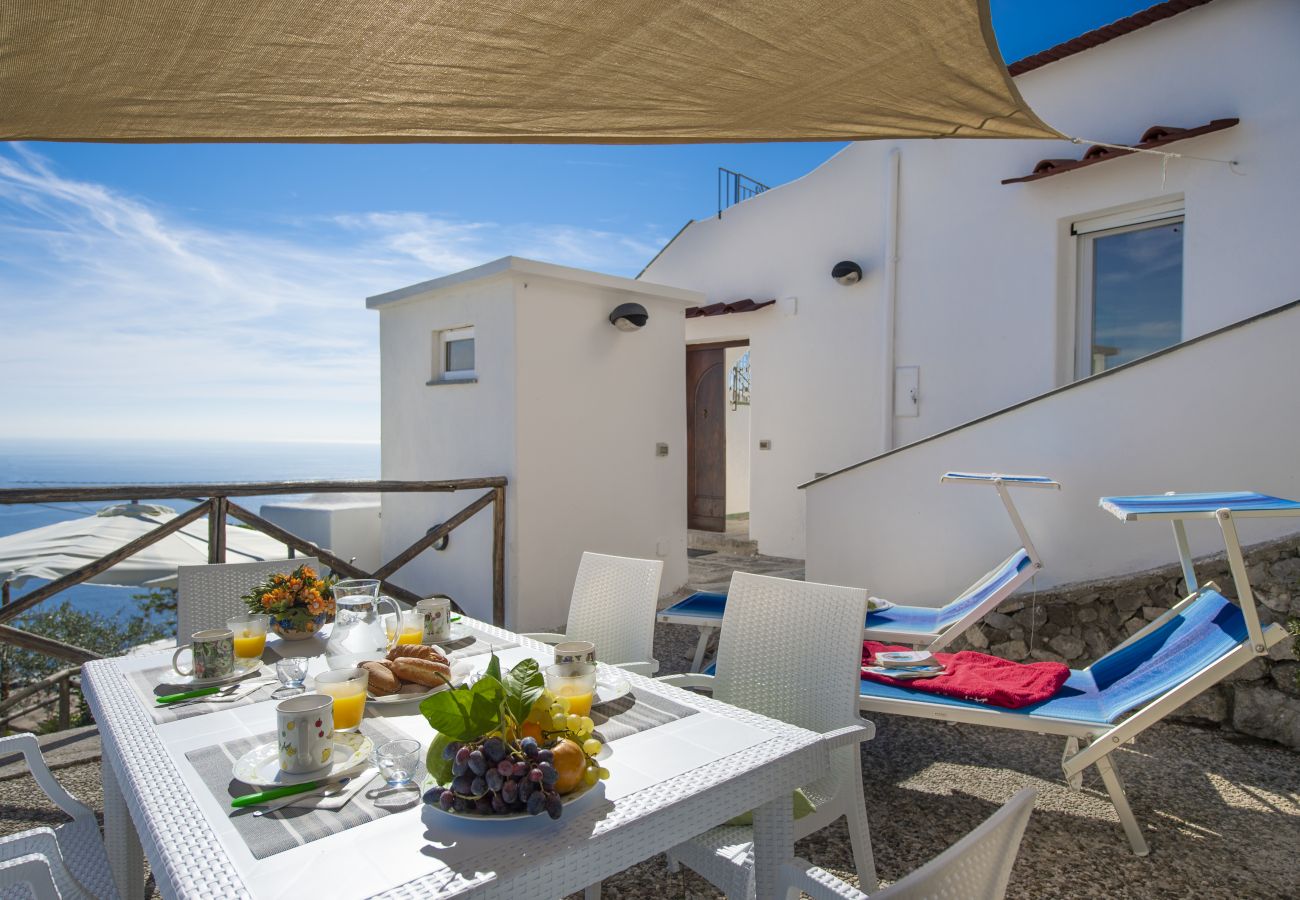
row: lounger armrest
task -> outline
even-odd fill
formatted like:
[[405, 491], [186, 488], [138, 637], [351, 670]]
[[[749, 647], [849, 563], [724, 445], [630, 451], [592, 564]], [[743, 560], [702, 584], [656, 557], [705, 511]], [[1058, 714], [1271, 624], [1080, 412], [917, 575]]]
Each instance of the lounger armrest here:
[[683, 673], [658, 677], [657, 681], [681, 688], [705, 690], [712, 693], [714, 680], [714, 676], [701, 673]]
[[782, 866], [782, 880], [785, 886], [799, 890], [815, 900], [868, 900], [868, 896], [804, 859], [797, 857]]
[[874, 724], [867, 720], [858, 720], [860, 721], [823, 733], [823, 738], [830, 749], [857, 744], [873, 739], [875, 735]]
[[567, 640], [567, 635], [559, 633], [553, 633], [542, 632], [538, 633], [524, 633], [520, 636], [527, 638], [546, 644], [553, 645]]
[[621, 669], [648, 677], [653, 676], [658, 672], [660, 665], [658, 660], [652, 659], [647, 661], [625, 662], [613, 663], [611, 664]]

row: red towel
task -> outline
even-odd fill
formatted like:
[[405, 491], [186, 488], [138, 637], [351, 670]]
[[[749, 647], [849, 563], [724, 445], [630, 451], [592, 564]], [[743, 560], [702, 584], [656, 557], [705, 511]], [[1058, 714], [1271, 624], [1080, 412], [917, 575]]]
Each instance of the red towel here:
[[1019, 663], [972, 651], [933, 654], [945, 668], [944, 674], [933, 677], [904, 681], [864, 671], [866, 666], [874, 665], [874, 654], [883, 651], [908, 651], [910, 647], [892, 646], [872, 641], [863, 641], [861, 678], [879, 683], [905, 687], [911, 690], [1014, 709], [1050, 699], [1067, 680], [1070, 670], [1065, 664], [1052, 662]]

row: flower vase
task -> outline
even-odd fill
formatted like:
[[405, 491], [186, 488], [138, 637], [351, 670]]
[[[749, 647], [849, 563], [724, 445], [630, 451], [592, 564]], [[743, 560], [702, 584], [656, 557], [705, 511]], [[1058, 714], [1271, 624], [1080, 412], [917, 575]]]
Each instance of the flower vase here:
[[326, 623], [328, 614], [323, 612], [315, 616], [301, 621], [297, 623], [289, 617], [272, 617], [271, 626], [274, 633], [286, 640], [303, 640], [315, 637]]

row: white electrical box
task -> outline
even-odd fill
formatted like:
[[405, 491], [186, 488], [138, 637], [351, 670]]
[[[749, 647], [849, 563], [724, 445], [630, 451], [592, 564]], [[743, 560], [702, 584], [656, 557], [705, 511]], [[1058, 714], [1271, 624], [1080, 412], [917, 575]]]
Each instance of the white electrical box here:
[[904, 366], [896, 368], [894, 386], [894, 413], [896, 417], [917, 417], [919, 413], [919, 366]]

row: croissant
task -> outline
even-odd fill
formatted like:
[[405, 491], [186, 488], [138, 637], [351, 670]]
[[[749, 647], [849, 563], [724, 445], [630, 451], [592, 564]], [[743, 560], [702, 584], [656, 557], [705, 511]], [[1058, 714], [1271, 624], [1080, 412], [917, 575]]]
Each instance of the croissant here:
[[415, 644], [399, 645], [390, 650], [387, 655], [388, 660], [395, 661], [403, 657], [412, 657], [437, 663], [446, 664], [449, 660], [432, 646]]

